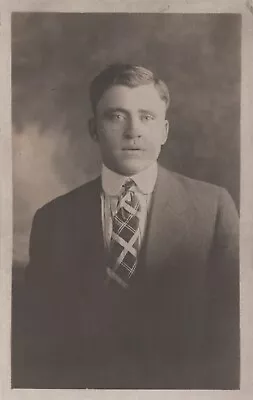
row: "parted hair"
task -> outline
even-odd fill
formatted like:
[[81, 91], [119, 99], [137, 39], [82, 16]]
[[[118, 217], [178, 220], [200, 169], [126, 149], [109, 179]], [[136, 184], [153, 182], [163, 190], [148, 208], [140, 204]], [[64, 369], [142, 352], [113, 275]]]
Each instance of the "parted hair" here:
[[97, 105], [102, 96], [106, 90], [115, 85], [123, 85], [132, 88], [153, 83], [159, 94], [161, 99], [165, 102], [167, 110], [170, 102], [170, 97], [168, 88], [165, 82], [157, 77], [153, 72], [141, 66], [136, 65], [119, 63], [115, 63], [110, 65], [103, 70], [95, 77], [91, 83], [89, 92], [92, 109], [95, 115]]

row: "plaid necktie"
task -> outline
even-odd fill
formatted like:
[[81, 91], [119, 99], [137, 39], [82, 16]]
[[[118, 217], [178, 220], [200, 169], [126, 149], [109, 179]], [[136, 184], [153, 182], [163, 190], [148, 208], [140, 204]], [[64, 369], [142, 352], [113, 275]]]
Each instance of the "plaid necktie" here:
[[138, 199], [134, 190], [135, 183], [131, 180], [128, 180], [123, 186], [124, 190], [119, 200], [117, 210], [112, 222], [112, 234], [109, 258], [109, 265], [107, 268], [107, 274], [110, 279], [115, 281], [123, 287], [127, 288], [130, 280], [134, 275], [137, 263], [138, 251], [140, 247], [140, 237], [139, 222], [140, 204]]

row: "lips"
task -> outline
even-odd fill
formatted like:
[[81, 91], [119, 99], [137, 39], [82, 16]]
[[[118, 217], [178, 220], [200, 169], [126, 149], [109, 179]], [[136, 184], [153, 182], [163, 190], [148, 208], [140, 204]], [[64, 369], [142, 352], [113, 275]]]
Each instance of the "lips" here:
[[126, 147], [128, 148], [123, 148], [123, 151], [143, 151], [144, 149], [137, 147]]

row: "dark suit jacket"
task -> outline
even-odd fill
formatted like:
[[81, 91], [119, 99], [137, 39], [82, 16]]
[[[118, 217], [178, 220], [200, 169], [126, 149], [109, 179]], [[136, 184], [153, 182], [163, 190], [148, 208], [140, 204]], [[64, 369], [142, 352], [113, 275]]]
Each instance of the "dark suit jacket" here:
[[72, 388], [149, 388], [180, 389], [234, 389], [239, 387], [239, 307], [238, 216], [233, 202], [227, 192], [219, 187], [187, 178], [159, 167], [158, 177], [154, 192], [145, 240], [141, 253], [136, 275], [129, 290], [104, 286], [106, 258], [102, 234], [100, 198], [101, 182], [99, 178], [84, 185], [44, 206], [36, 213], [32, 228], [30, 244], [30, 262], [26, 270], [27, 299], [23, 387]]

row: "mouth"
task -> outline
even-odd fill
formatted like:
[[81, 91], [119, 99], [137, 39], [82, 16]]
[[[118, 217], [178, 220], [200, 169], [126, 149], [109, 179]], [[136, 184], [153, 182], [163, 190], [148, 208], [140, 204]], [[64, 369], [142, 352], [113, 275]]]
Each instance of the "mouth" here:
[[140, 159], [141, 158], [143, 157], [144, 151], [143, 149], [135, 147], [136, 148], [130, 147], [126, 148], [123, 148], [122, 153], [122, 157], [127, 157], [127, 159], [136, 158]]
[[123, 151], [144, 151], [144, 149], [136, 147], [126, 147], [128, 148], [123, 148]]

